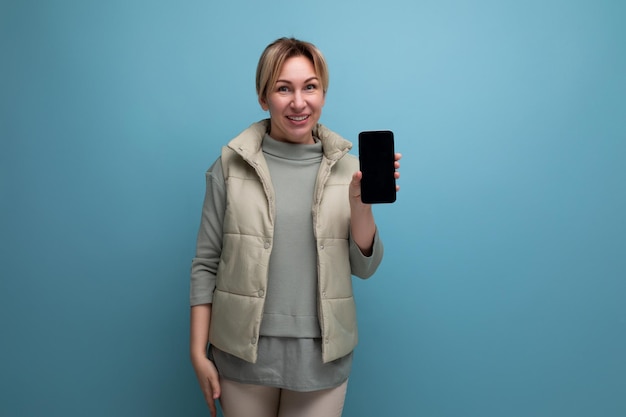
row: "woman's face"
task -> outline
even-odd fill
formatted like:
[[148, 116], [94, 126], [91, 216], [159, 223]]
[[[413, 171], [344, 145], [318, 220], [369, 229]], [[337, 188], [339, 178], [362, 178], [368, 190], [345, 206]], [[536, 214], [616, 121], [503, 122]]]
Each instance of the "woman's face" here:
[[321, 111], [325, 101], [325, 95], [312, 63], [309, 59], [303, 56], [298, 56], [287, 59], [282, 66], [278, 79], [275, 85], [269, 89], [266, 98], [258, 98], [263, 109], [270, 112], [271, 125], [270, 136], [276, 140], [293, 143], [308, 144], [314, 143], [312, 133], [313, 128], [317, 123], [321, 115]]

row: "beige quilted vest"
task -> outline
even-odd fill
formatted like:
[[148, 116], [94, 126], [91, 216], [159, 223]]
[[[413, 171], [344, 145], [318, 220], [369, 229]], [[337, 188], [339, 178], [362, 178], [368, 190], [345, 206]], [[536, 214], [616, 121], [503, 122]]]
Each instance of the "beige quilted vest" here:
[[[262, 138], [267, 131], [269, 121], [265, 120], [252, 125], [221, 150], [227, 199], [223, 233], [223, 246], [213, 301], [209, 341], [218, 348], [252, 363], [257, 361], [257, 345], [267, 286], [269, 258], [272, 249], [275, 208], [273, 190], [268, 168], [261, 149]], [[323, 362], [330, 362], [351, 352], [357, 344], [357, 324], [349, 257], [349, 237], [350, 211], [348, 199], [348, 187], [353, 173], [358, 170], [358, 159], [347, 154], [352, 144], [319, 124], [313, 134], [323, 142], [324, 154], [318, 174], [312, 212], [318, 259], [318, 313], [322, 337]]]

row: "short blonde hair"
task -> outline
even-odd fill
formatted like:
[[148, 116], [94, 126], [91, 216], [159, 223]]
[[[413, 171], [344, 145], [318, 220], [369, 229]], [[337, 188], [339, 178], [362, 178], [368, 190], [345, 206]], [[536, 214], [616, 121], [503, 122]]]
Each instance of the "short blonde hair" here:
[[269, 90], [276, 82], [280, 74], [281, 68], [286, 60], [293, 57], [303, 56], [309, 59], [312, 63], [316, 74], [320, 81], [323, 93], [325, 94], [328, 88], [329, 80], [329, 74], [325, 58], [319, 49], [311, 43], [292, 38], [283, 37], [278, 39], [267, 46], [261, 56], [258, 63], [256, 74], [256, 89], [259, 99], [266, 99]]

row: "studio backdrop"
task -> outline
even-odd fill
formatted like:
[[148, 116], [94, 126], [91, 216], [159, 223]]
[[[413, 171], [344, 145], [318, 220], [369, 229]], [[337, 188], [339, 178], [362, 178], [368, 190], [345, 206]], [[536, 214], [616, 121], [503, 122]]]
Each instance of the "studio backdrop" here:
[[322, 0], [317, 2], [196, 0], [121, 1], [3, 0], [0, 4], [0, 411], [2, 417], [161, 417], [209, 415], [188, 358], [189, 274], [204, 191], [204, 174], [227, 141], [255, 121], [267, 117], [257, 103], [254, 82], [256, 63], [265, 46], [280, 36], [293, 36], [313, 42], [324, 52], [330, 67], [330, 84], [321, 122], [356, 144], [359, 131], [386, 129], [394, 131], [397, 150], [403, 154], [398, 201], [373, 208], [385, 247], [384, 262], [371, 280], [354, 280], [360, 333], [344, 416], [505, 417], [622, 417], [626, 415], [626, 308], [626, 2], [609, 0], [475, 1], [453, 0]]

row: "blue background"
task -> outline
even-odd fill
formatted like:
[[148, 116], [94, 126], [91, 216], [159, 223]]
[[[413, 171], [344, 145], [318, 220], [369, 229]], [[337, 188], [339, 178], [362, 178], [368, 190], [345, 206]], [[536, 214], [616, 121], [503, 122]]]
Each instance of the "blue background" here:
[[344, 416], [513, 417], [626, 417], [626, 42], [626, 3], [617, 0], [467, 1], [459, 0], [315, 1], [63, 1], [3, 0], [0, 4], [0, 236], [0, 416], [208, 416], [188, 358], [188, 277], [204, 190], [204, 173], [228, 139], [264, 115], [256, 101], [253, 72], [262, 49], [277, 37], [292, 35], [316, 43], [330, 61], [331, 81], [322, 122], [355, 142], [359, 130], [392, 129], [403, 157], [400, 200], [374, 209], [387, 250], [384, 262], [374, 279], [355, 282], [361, 333]]

